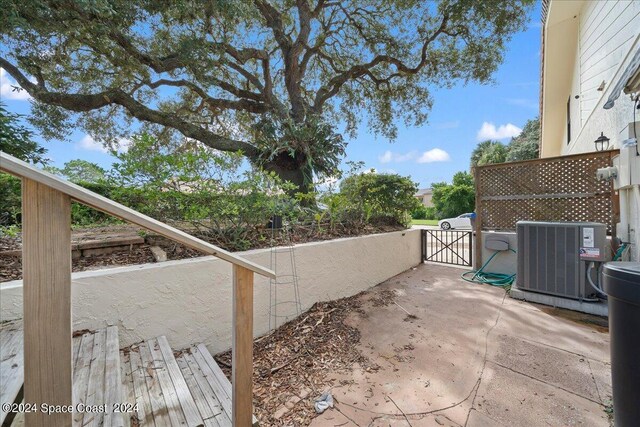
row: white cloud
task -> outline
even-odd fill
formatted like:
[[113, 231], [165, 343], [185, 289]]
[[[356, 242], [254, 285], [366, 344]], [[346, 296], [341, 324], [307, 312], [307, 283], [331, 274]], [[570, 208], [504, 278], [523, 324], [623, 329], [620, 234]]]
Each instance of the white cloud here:
[[80, 149], [91, 151], [98, 151], [106, 153], [109, 151], [103, 144], [96, 141], [89, 135], [85, 135], [80, 141], [76, 143], [76, 147]]
[[[109, 148], [105, 147], [102, 143], [95, 141], [94, 138], [87, 134], [81, 140], [76, 143], [75, 147], [79, 149], [91, 151], [99, 151], [104, 153], [108, 153], [110, 152]], [[131, 140], [125, 138], [117, 139], [118, 146], [117, 151], [120, 152], [126, 152], [131, 144]]]
[[510, 123], [496, 127], [493, 123], [488, 122], [484, 122], [481, 127], [477, 134], [477, 140], [481, 141], [489, 139], [504, 139], [514, 137], [519, 135], [522, 131], [522, 129]]
[[435, 148], [430, 150], [423, 152], [421, 156], [417, 160], [418, 163], [426, 163], [441, 162], [445, 162], [450, 160], [450, 156], [447, 152], [439, 148]]
[[397, 163], [409, 161], [415, 158], [416, 154], [414, 151], [404, 154], [392, 152], [388, 150], [378, 157], [379, 163], [388, 163], [392, 162]]
[[121, 138], [117, 140], [118, 144], [117, 152], [127, 152], [132, 142], [130, 139], [125, 138]]
[[15, 100], [27, 100], [31, 98], [31, 97], [26, 90], [15, 90], [13, 86], [20, 86], [8, 76], [3, 68], [0, 68], [0, 99]]

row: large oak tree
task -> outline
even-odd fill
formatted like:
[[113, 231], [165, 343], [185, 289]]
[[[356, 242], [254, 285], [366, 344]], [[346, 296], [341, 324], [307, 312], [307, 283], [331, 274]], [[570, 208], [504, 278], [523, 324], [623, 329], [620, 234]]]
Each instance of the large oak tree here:
[[371, 131], [394, 139], [398, 117], [411, 126], [423, 123], [432, 104], [430, 87], [449, 87], [459, 81], [488, 82], [502, 60], [506, 41], [524, 26], [532, 0], [444, 0], [440, 2], [416, 0], [195, 0], [173, 1], [133, 0], [0, 0], [0, 65], [34, 98], [34, 122], [45, 136], [60, 137], [77, 125], [85, 129], [95, 138], [109, 145], [131, 131], [133, 119], [166, 137], [185, 136], [222, 151], [241, 151], [253, 164], [271, 170], [307, 190], [313, 175], [333, 174], [344, 153], [345, 143], [337, 128], [344, 126], [351, 136], [364, 116]]

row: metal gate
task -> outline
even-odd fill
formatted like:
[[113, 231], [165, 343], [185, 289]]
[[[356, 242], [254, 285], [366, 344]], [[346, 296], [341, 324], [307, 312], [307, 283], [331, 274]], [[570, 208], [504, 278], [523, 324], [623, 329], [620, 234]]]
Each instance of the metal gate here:
[[473, 231], [455, 231], [432, 229], [423, 229], [421, 233], [422, 253], [422, 261], [428, 261], [449, 264], [464, 266], [472, 266], [473, 247], [472, 242]]

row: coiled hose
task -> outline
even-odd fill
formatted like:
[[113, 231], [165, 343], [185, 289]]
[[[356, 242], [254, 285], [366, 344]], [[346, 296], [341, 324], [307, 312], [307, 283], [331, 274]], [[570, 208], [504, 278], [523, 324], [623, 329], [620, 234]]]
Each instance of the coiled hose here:
[[[480, 284], [486, 284], [494, 286], [502, 287], [511, 286], [516, 276], [516, 273], [510, 275], [502, 273], [485, 272], [484, 269], [493, 259], [497, 255], [503, 251], [495, 252], [479, 270], [466, 272], [461, 275], [462, 279], [468, 282]], [[509, 249], [510, 252], [516, 253], [514, 249]]]

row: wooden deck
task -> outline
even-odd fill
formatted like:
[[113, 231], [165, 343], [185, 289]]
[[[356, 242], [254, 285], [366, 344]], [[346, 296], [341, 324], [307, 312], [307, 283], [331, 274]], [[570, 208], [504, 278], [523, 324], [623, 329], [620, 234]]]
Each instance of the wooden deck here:
[[73, 415], [73, 426], [80, 426], [94, 425], [99, 426], [124, 427], [126, 421], [123, 413], [112, 413], [113, 404], [122, 403], [118, 332], [117, 327], [111, 326], [94, 332], [87, 333], [73, 338], [73, 357], [74, 363], [73, 384], [74, 404], [97, 405], [107, 404], [107, 413], [82, 412]]
[[[21, 320], [0, 324], [0, 403], [22, 401], [23, 370], [22, 368], [24, 363], [23, 356], [23, 327]], [[8, 416], [8, 412], [0, 409], [0, 426]]]
[[[131, 414], [131, 425], [148, 426], [186, 426], [227, 427], [232, 425], [231, 416], [232, 407], [231, 394], [231, 384], [204, 345], [200, 344], [174, 354], [166, 338], [163, 336], [156, 339], [145, 341], [121, 351], [123, 381], [125, 400], [132, 405], [137, 405], [137, 412]], [[257, 426], [257, 420], [253, 416], [253, 424]]]
[[[148, 426], [226, 427], [231, 426], [232, 396], [231, 384], [204, 345], [200, 344], [175, 354], [164, 336], [139, 343], [120, 351], [117, 326], [110, 327], [78, 335], [73, 338], [73, 404], [98, 405], [107, 405], [107, 413], [73, 413], [73, 426], [103, 426], [107, 427]], [[1, 402], [20, 402], [23, 377], [22, 346], [22, 321], [0, 324], [1, 381], [2, 385], [0, 397]], [[2, 420], [15, 427], [24, 425], [24, 416], [2, 413]], [[122, 413], [111, 412], [112, 404], [121, 404]], [[253, 423], [258, 425], [254, 416]]]

